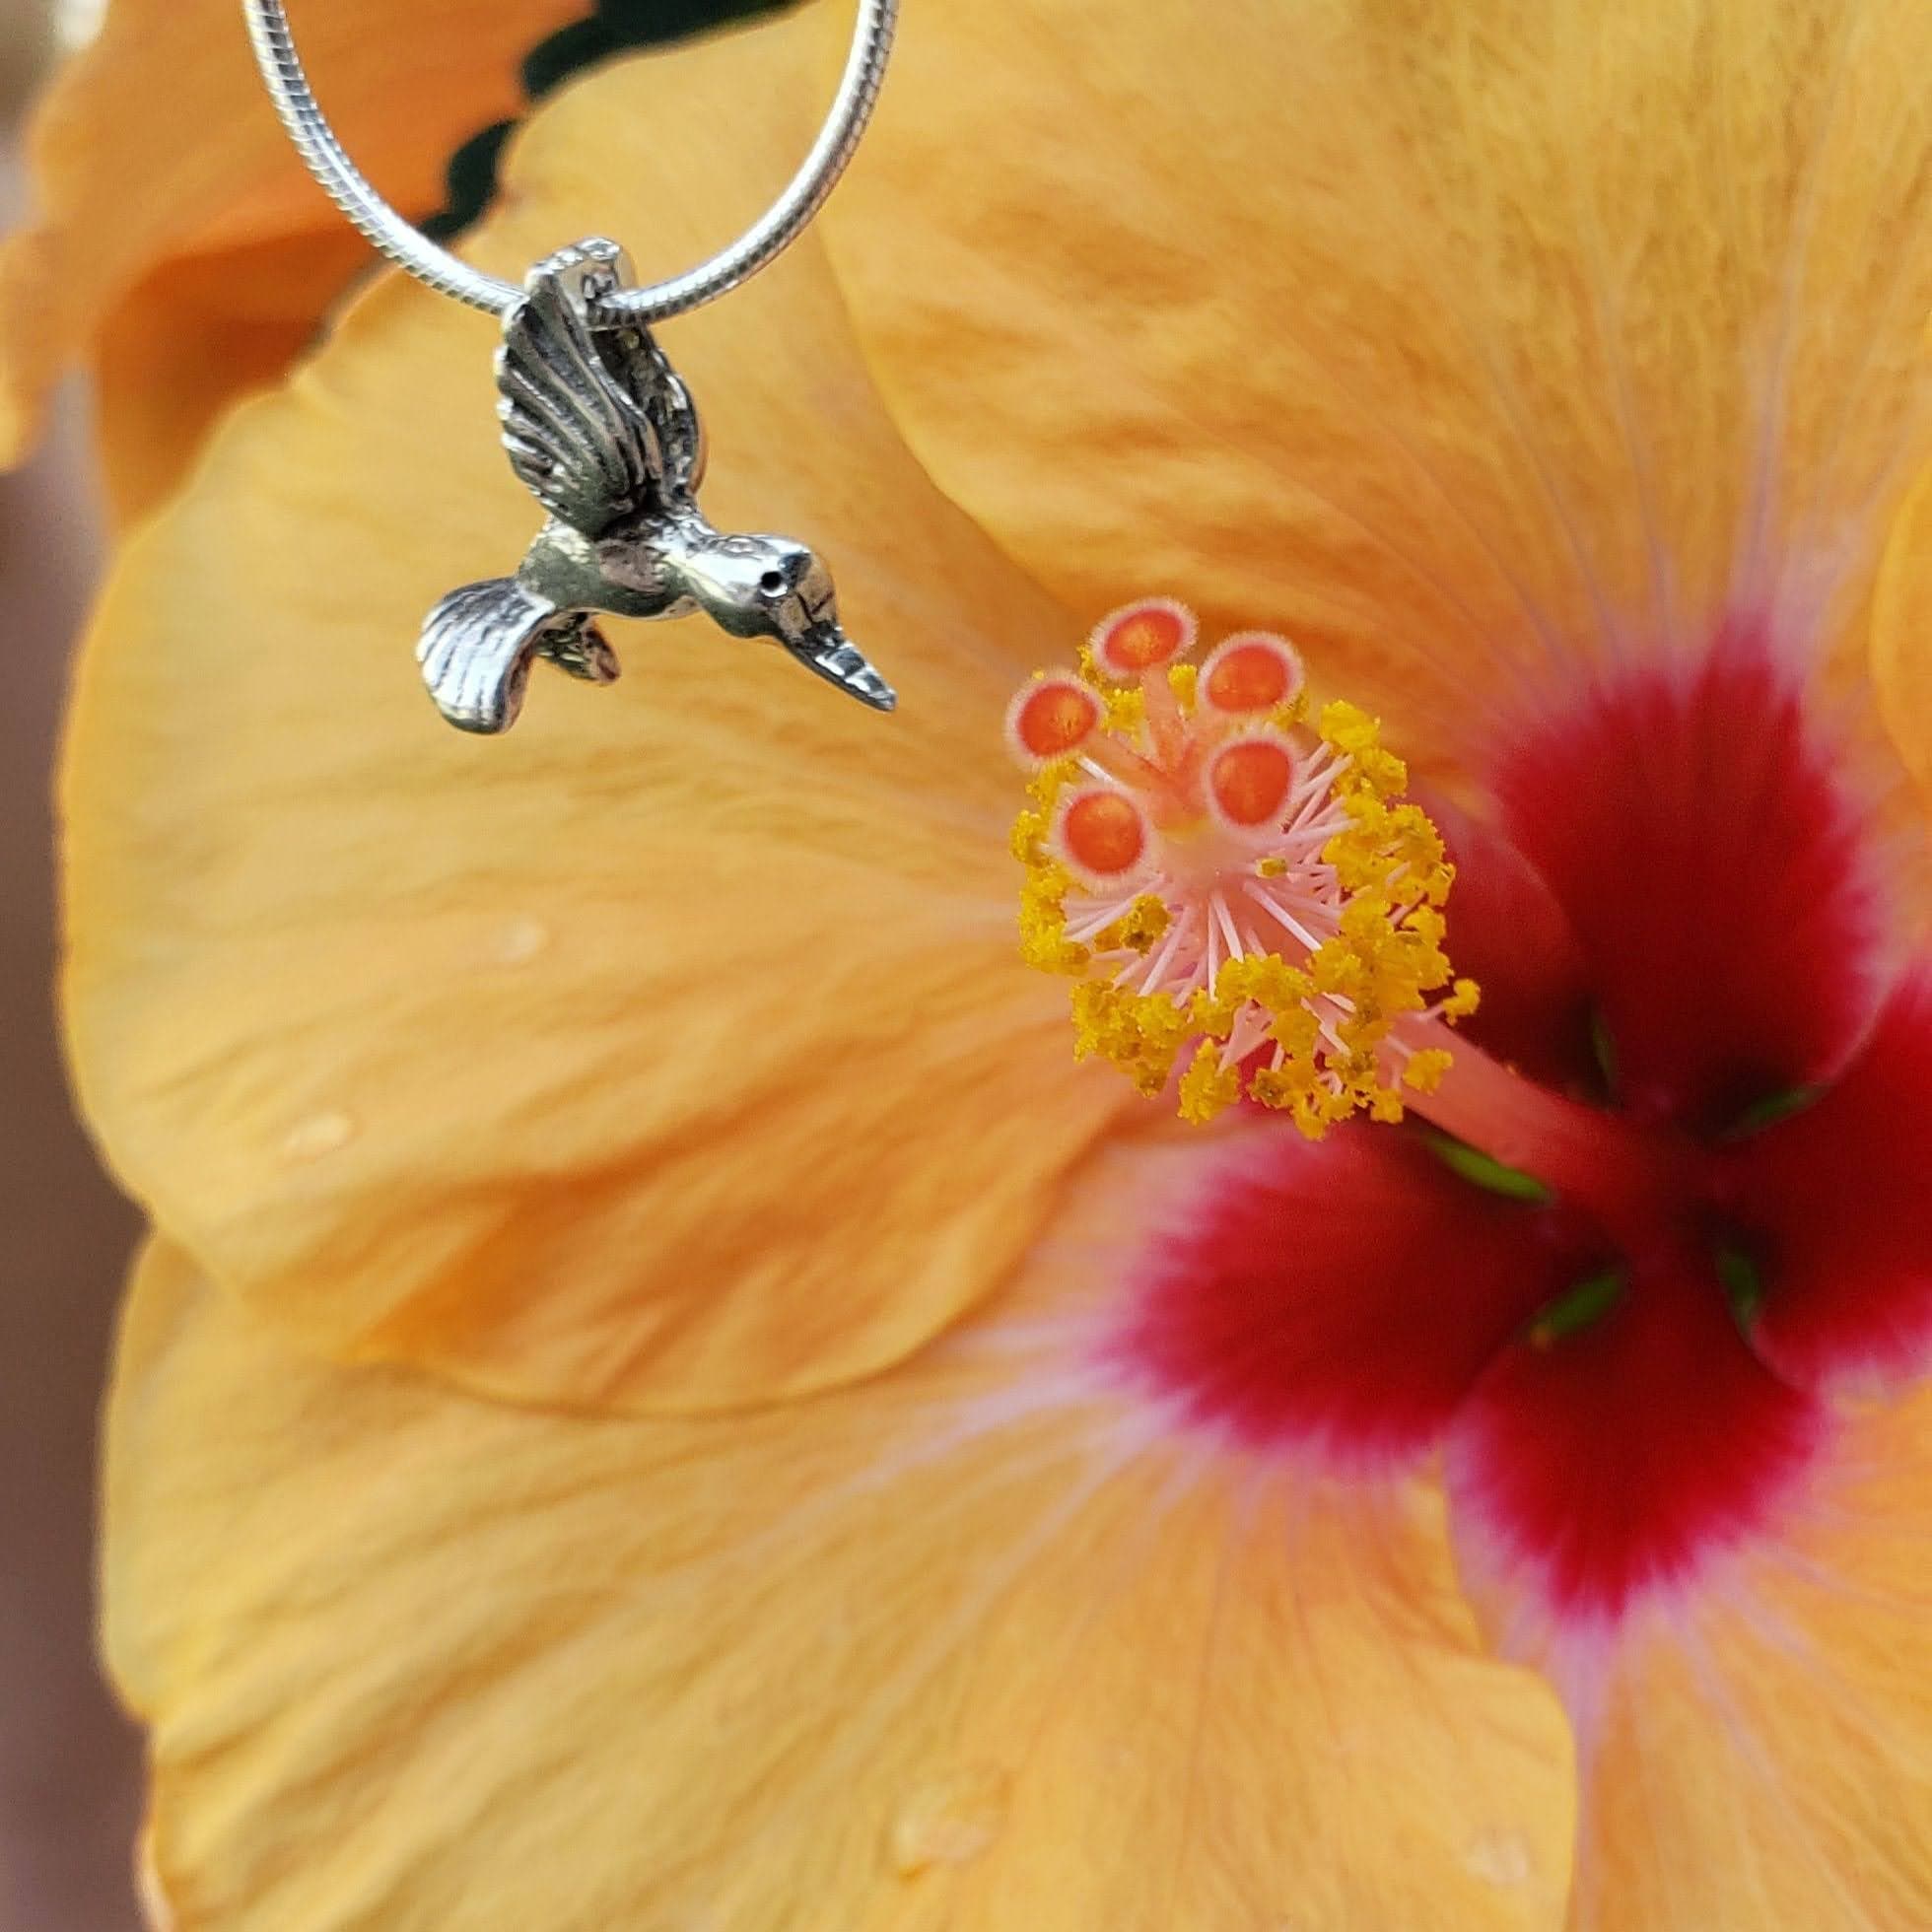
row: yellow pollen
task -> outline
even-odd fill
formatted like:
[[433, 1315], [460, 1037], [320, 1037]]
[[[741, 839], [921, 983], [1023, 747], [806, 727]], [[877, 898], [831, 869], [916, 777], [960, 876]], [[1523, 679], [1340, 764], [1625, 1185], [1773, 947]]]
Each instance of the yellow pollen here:
[[1403, 1071], [1404, 1084], [1419, 1092], [1432, 1092], [1439, 1086], [1451, 1064], [1452, 1057], [1446, 1049], [1430, 1048], [1413, 1054]]
[[1180, 1118], [1192, 1125], [1203, 1125], [1241, 1097], [1242, 1083], [1239, 1067], [1224, 1065], [1219, 1049], [1211, 1038], [1203, 1038], [1178, 1086]]
[[1144, 955], [1167, 932], [1172, 917], [1165, 903], [1151, 895], [1143, 894], [1135, 900], [1128, 912], [1096, 935], [1095, 943], [1102, 951], [1127, 950]]
[[1122, 738], [1132, 737], [1145, 723], [1145, 700], [1142, 691], [1137, 687], [1101, 686], [1101, 693], [1105, 716], [1103, 729], [1109, 734]]
[[[1353, 1114], [1398, 1121], [1405, 1091], [1432, 1092], [1451, 1065], [1448, 1049], [1390, 1037], [1400, 1023], [1465, 1017], [1477, 1008], [1476, 983], [1451, 977], [1441, 909], [1454, 881], [1439, 833], [1421, 808], [1404, 799], [1407, 767], [1381, 744], [1377, 721], [1352, 704], [1330, 702], [1309, 722], [1298, 659], [1279, 639], [1294, 696], [1259, 721], [1292, 753], [1281, 800], [1253, 823], [1210, 802], [1216, 752], [1257, 729], [1257, 717], [1204, 704], [1195, 663], [1153, 662], [1128, 683], [1118, 613], [1095, 633], [1112, 659], [1104, 669], [1091, 643], [1080, 648], [1075, 676], [1098, 702], [1098, 724], [1077, 750], [1033, 770], [1010, 846], [1024, 872], [1019, 913], [1021, 955], [1030, 966], [1070, 979], [1075, 1057], [1107, 1059], [1147, 1098], [1169, 1093], [1183, 1120], [1205, 1124], [1241, 1099], [1285, 1113], [1311, 1138]], [[1145, 829], [1145, 852], [1118, 879], [1059, 857], [1067, 800], [1117, 790]], [[1151, 599], [1141, 608], [1192, 636], [1192, 618], [1179, 606]]]

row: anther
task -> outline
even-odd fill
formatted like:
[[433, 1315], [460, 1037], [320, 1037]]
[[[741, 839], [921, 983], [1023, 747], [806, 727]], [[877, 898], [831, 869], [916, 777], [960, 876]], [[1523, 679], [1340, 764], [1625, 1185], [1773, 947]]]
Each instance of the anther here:
[[1438, 1038], [1391, 1041], [1391, 1028], [1458, 1018], [1474, 1006], [1475, 987], [1452, 980], [1439, 910], [1453, 877], [1434, 828], [1415, 805], [1398, 802], [1407, 778], [1402, 762], [1380, 746], [1374, 719], [1339, 701], [1306, 717], [1297, 655], [1273, 633], [1242, 632], [1220, 644], [1198, 671], [1179, 656], [1195, 644], [1195, 623], [1182, 604], [1156, 597], [1122, 607], [1093, 630], [1078, 677], [1037, 677], [1007, 711], [1007, 736], [1017, 761], [1033, 774], [1011, 846], [1027, 873], [1020, 909], [1021, 955], [1036, 968], [1071, 977], [1075, 1055], [1106, 1057], [1150, 1098], [1171, 1083], [1183, 1118], [1200, 1122], [1241, 1099], [1283, 1111], [1311, 1137], [1355, 1112], [1397, 1120], [1408, 1096], [1439, 1086], [1447, 1055]]

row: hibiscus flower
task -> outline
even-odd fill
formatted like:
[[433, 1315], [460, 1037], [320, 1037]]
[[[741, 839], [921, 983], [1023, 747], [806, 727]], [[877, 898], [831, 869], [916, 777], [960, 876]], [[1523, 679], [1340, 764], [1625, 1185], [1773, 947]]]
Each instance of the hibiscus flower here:
[[[875, 135], [815, 236], [748, 289], [663, 332], [710, 419], [720, 519], [799, 530], [835, 560], [846, 618], [902, 691], [887, 722], [699, 627], [617, 630], [627, 675], [608, 693], [550, 678], [503, 743], [441, 731], [408, 653], [428, 603], [518, 552], [531, 513], [494, 443], [487, 321], [392, 278], [354, 304], [297, 372], [225, 418], [119, 558], [89, 639], [68, 753], [70, 1012], [82, 1097], [158, 1231], [130, 1297], [110, 1412], [105, 1570], [109, 1661], [153, 1738], [147, 1859], [158, 1923], [199, 1927], [1910, 1927], [1932, 1918], [1924, 1545], [1932, 985], [1924, 961], [1924, 324], [1932, 300], [1925, 14], [1914, 5], [1113, 8], [974, 0], [912, 23]], [[808, 130], [834, 22], [820, 13], [588, 79], [528, 125], [474, 257], [503, 274], [593, 231], [680, 262], [752, 214]], [[1074, 655], [1096, 619], [1146, 595], [1185, 597], [1215, 659], [1177, 675], [1192, 616], [1140, 603], [1141, 661]]]

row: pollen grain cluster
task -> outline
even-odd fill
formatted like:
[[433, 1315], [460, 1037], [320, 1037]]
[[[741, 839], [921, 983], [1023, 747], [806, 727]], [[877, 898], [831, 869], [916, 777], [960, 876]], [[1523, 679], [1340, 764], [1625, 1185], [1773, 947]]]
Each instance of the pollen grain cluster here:
[[1242, 1098], [1285, 1113], [1312, 1138], [1354, 1113], [1401, 1119], [1403, 1088], [1427, 1089], [1444, 1075], [1447, 1050], [1403, 1039], [1404, 1022], [1460, 1018], [1476, 1007], [1476, 984], [1452, 978], [1441, 912], [1454, 875], [1433, 823], [1403, 796], [1406, 767], [1380, 744], [1376, 722], [1350, 704], [1331, 702], [1310, 720], [1299, 658], [1285, 640], [1256, 631], [1228, 637], [1198, 665], [1187, 660], [1198, 635], [1192, 614], [1169, 599], [1147, 599], [1116, 611], [1096, 627], [1074, 673], [1040, 673], [1015, 696], [1007, 715], [1008, 747], [1030, 775], [1029, 799], [1013, 827], [1013, 853], [1025, 869], [1020, 911], [1021, 954], [1035, 968], [1070, 978], [1076, 1056], [1109, 1059], [1150, 1099], [1172, 1089], [1182, 1119], [1203, 1124]]

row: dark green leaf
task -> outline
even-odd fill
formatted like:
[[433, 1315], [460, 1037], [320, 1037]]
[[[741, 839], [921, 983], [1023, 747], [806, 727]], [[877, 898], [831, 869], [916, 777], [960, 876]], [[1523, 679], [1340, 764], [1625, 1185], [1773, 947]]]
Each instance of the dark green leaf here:
[[[602, 0], [586, 10], [586, 17], [550, 34], [529, 51], [519, 68], [523, 89], [533, 102], [551, 93], [573, 77], [615, 55], [674, 41], [785, 9], [794, 0]], [[447, 204], [421, 224], [431, 239], [447, 243], [478, 220], [495, 198], [501, 151], [518, 122], [509, 119], [482, 130], [457, 149], [447, 166]]]

